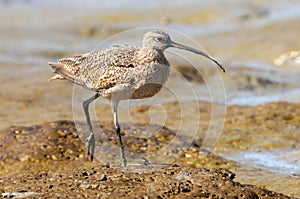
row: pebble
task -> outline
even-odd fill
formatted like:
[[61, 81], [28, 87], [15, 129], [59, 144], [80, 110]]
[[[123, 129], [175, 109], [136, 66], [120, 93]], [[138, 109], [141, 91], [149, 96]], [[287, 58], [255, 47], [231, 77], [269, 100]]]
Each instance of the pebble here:
[[3, 198], [23, 198], [38, 194], [37, 192], [5, 192], [1, 194]]

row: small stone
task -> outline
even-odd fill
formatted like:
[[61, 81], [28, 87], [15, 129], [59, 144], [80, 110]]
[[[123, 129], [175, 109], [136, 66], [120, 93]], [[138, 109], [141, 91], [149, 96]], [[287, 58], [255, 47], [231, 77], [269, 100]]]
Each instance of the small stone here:
[[51, 159], [53, 160], [57, 160], [58, 159], [56, 155], [51, 155]]
[[79, 186], [80, 188], [87, 189], [98, 189], [99, 187], [99, 185], [97, 184], [83, 184]]
[[175, 179], [179, 180], [183, 180], [189, 178], [190, 174], [189, 172], [182, 172], [184, 173], [179, 173], [179, 174], [175, 176]]
[[188, 154], [185, 154], [186, 159], [187, 158], [191, 158], [192, 156], [193, 155], [186, 153]]
[[99, 180], [102, 181], [106, 181], [107, 180], [107, 176], [105, 174], [101, 174]]
[[89, 173], [85, 171], [83, 173], [82, 171], [82, 176], [89, 176]]
[[31, 157], [29, 155], [25, 155], [21, 157], [19, 157], [19, 160], [22, 162], [26, 161]]
[[82, 184], [78, 187], [81, 188], [86, 189], [90, 189], [91, 187], [91, 185], [87, 184]]

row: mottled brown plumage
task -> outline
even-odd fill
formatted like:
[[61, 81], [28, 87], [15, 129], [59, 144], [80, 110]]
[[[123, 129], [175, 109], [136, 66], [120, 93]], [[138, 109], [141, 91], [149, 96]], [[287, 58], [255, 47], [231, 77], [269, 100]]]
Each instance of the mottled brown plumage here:
[[204, 52], [173, 42], [167, 33], [163, 31], [152, 31], [144, 34], [142, 47], [130, 46], [116, 46], [95, 52], [78, 55], [70, 58], [59, 59], [57, 63], [49, 62], [49, 65], [53, 68], [56, 74], [49, 80], [60, 79], [66, 79], [89, 90], [96, 92], [94, 96], [85, 101], [83, 105], [87, 121], [90, 131], [90, 135], [87, 140], [88, 150], [92, 160], [95, 146], [94, 136], [88, 111], [88, 107], [91, 102], [100, 96], [111, 99], [114, 112], [114, 123], [121, 148], [121, 154], [123, 166], [127, 164], [120, 134], [120, 128], [118, 122], [117, 111], [117, 107], [120, 100], [129, 99], [138, 99], [151, 97], [160, 91], [161, 87], [167, 80], [170, 71], [170, 67], [168, 62], [164, 55], [164, 50], [171, 47], [187, 50], [206, 57], [214, 62], [225, 72], [221, 65], [214, 59]]

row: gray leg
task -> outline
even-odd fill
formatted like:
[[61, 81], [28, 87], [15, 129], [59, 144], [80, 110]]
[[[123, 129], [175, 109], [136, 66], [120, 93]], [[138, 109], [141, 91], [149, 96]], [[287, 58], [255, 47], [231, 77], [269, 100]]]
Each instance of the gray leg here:
[[87, 123], [89, 127], [89, 133], [90, 133], [87, 139], [86, 138], [86, 143], [88, 150], [88, 154], [90, 157], [91, 161], [93, 161], [94, 155], [95, 141], [95, 137], [93, 132], [92, 125], [90, 120], [89, 109], [89, 104], [99, 97], [100, 96], [99, 93], [96, 93], [95, 95], [83, 102], [83, 107]]
[[112, 99], [113, 111], [114, 121], [114, 125], [116, 130], [117, 138], [118, 136], [118, 141], [120, 148], [120, 152], [122, 164], [123, 166], [127, 166], [127, 161], [125, 156], [124, 147], [123, 145], [121, 136], [120, 131], [120, 126], [118, 122], [118, 112], [117, 114], [118, 104], [120, 102], [114, 102]]

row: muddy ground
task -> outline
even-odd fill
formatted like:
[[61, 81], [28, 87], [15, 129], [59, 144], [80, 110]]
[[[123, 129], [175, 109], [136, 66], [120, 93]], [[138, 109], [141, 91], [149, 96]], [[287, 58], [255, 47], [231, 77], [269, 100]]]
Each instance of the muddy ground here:
[[[132, 165], [126, 168], [101, 160], [105, 155], [109, 158], [109, 151], [105, 154], [100, 154], [95, 161], [90, 162], [86, 154], [86, 150], [73, 121], [59, 121], [30, 126], [12, 126], [0, 131], [0, 138], [1, 169], [0, 176], [0, 191], [3, 197], [18, 198], [121, 198], [127, 197], [132, 198], [242, 198], [289, 198], [296, 193], [299, 186], [299, 180], [296, 173], [293, 180], [286, 176], [286, 180], [294, 184], [294, 188], [283, 184], [279, 187], [269, 187], [272, 191], [266, 189], [267, 185], [259, 186], [242, 183], [238, 179], [243, 180], [233, 172], [240, 172], [241, 164], [227, 159], [216, 154], [222, 151], [235, 151], [248, 150], [252, 147], [263, 151], [273, 147], [296, 148], [299, 141], [299, 118], [300, 106], [286, 103], [274, 103], [255, 107], [233, 106], [228, 108], [227, 116], [223, 133], [214, 151], [205, 157], [199, 157], [199, 144], [202, 138], [198, 137], [187, 149], [178, 150], [173, 153], [180, 153], [180, 158], [168, 165], [151, 163], [147, 166], [137, 165]], [[147, 151], [155, 151], [173, 139], [176, 133], [167, 127], [163, 127], [149, 138], [135, 138], [129, 132], [136, 130], [129, 124], [121, 124], [125, 129], [122, 133], [126, 150], [133, 153], [138, 152], [147, 155]], [[97, 140], [97, 148], [101, 145], [118, 145], [111, 122], [102, 122], [101, 124], [106, 140]], [[202, 103], [203, 122], [209, 120], [205, 115], [211, 105], [207, 103]], [[295, 134], [281, 132], [288, 127], [293, 126]], [[278, 143], [268, 143], [268, 137], [278, 137]], [[135, 107], [134, 111], [138, 114], [147, 107]], [[273, 190], [285, 190], [284, 195]], [[253, 180], [254, 183], [259, 181], [259, 175]], [[118, 154], [113, 159], [119, 162]], [[174, 104], [165, 104], [165, 106], [174, 106]]]

